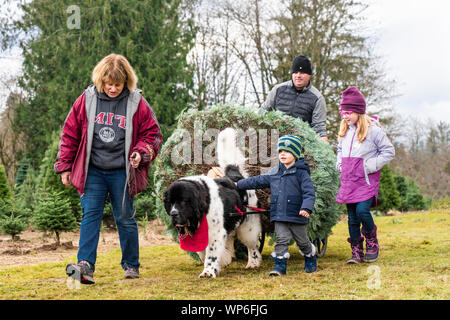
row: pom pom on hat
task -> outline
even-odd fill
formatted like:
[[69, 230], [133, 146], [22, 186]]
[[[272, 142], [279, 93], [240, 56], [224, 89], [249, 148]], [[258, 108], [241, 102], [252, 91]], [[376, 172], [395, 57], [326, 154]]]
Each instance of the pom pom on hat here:
[[341, 111], [350, 111], [355, 112], [361, 114], [365, 114], [366, 112], [366, 103], [364, 97], [358, 89], [357, 87], [352, 86], [348, 88], [342, 93], [342, 99], [340, 105]]

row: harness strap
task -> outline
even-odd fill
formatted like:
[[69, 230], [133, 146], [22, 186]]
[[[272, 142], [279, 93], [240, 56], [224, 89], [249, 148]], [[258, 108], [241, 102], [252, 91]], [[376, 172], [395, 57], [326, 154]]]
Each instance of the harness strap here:
[[249, 214], [256, 214], [267, 213], [268, 211], [263, 209], [254, 207], [250, 207], [244, 206], [245, 209], [249, 208], [254, 210], [252, 211], [248, 211], [244, 212], [240, 210], [236, 205], [235, 208], [238, 211], [236, 212], [232, 212], [227, 214], [230, 216], [243, 216]]
[[248, 208], [249, 208], [255, 211], [263, 212], [267, 212], [267, 210], [255, 207], [247, 206], [249, 207], [245, 206], [243, 207], [247, 209]]
[[235, 208], [238, 212], [238, 214], [239, 212], [242, 217], [244, 214], [236, 205]]

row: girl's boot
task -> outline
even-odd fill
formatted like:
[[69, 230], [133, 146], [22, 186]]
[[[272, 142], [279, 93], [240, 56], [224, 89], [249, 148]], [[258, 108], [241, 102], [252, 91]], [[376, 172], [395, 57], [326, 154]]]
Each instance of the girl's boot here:
[[352, 257], [348, 260], [347, 259], [347, 264], [355, 264], [363, 262], [364, 254], [364, 250], [363, 245], [364, 239], [361, 235], [355, 242], [352, 242], [350, 237], [346, 240], [351, 244], [352, 253]]
[[361, 231], [366, 240], [366, 253], [364, 256], [363, 260], [366, 262], [373, 262], [377, 261], [379, 254], [379, 246], [377, 238], [377, 228], [375, 225], [373, 229], [369, 234], [366, 234], [362, 227]]

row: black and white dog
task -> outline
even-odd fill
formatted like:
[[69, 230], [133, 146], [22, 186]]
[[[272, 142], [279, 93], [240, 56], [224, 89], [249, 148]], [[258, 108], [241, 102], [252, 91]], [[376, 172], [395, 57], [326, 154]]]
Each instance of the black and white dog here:
[[240, 215], [229, 215], [236, 211], [236, 207], [245, 212], [244, 205], [257, 207], [257, 198], [254, 190], [242, 191], [237, 189], [234, 182], [248, 176], [245, 167], [245, 157], [236, 145], [236, 131], [230, 127], [219, 133], [217, 149], [219, 164], [225, 173], [225, 177], [213, 179], [204, 175], [197, 176], [183, 177], [172, 183], [164, 194], [164, 201], [166, 212], [170, 217], [173, 225], [182, 237], [185, 233], [195, 234], [205, 212], [208, 225], [208, 244], [205, 250], [197, 253], [204, 263], [204, 269], [199, 278], [214, 278], [219, 274], [220, 270], [230, 264], [234, 255], [234, 239], [235, 235], [248, 249], [248, 262], [246, 268], [256, 268], [260, 266], [262, 258], [258, 248], [258, 240], [262, 229], [260, 216], [256, 214]]

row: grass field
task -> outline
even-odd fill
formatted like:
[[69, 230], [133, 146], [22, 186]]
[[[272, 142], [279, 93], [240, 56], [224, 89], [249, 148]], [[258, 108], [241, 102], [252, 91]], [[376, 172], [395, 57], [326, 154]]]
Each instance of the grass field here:
[[120, 249], [115, 250], [98, 256], [95, 275], [96, 284], [89, 286], [82, 285], [66, 280], [65, 265], [77, 258], [72, 257], [61, 262], [19, 267], [0, 267], [0, 299], [7, 299], [139, 299], [188, 300], [242, 299], [247, 300], [260, 299], [267, 300], [352, 299], [439, 299], [446, 300], [450, 298], [450, 209], [411, 213], [406, 215], [376, 217], [374, 222], [378, 225], [381, 250], [380, 259], [373, 264], [346, 265], [345, 261], [351, 254], [349, 245], [346, 241], [348, 234], [346, 222], [338, 223], [329, 238], [325, 256], [319, 259], [319, 271], [313, 274], [302, 273], [304, 262], [296, 247], [290, 246], [291, 258], [288, 263], [288, 276], [275, 278], [267, 276], [274, 262], [268, 258], [273, 248], [266, 243], [263, 252], [263, 265], [257, 270], [245, 270], [245, 261], [235, 261], [215, 279], [198, 279], [203, 267], [175, 245], [141, 248], [141, 278], [134, 280], [124, 280], [122, 270], [119, 264], [121, 256]]

